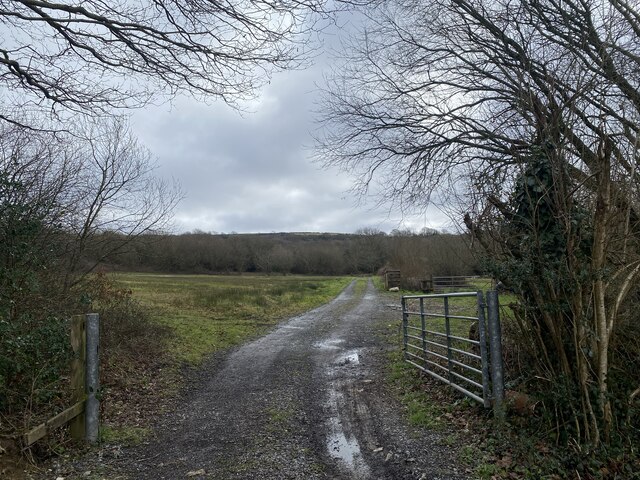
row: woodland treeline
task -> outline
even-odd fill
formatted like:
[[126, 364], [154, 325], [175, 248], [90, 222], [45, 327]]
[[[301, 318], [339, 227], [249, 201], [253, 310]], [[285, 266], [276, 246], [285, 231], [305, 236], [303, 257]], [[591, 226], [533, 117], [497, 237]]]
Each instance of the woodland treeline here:
[[[479, 271], [467, 236], [427, 230], [419, 234], [408, 231], [394, 231], [390, 234], [375, 230], [365, 229], [352, 234], [307, 233], [218, 234], [197, 232], [174, 235], [143, 235], [130, 242], [125, 250], [103, 259], [102, 268], [113, 268], [121, 270], [187, 273], [235, 273], [254, 272], [258, 273], [335, 275], [350, 274], [373, 274], [385, 267], [400, 269], [409, 287], [412, 279], [426, 278], [432, 275], [470, 275]], [[110, 235], [104, 234], [95, 239], [102, 245]], [[89, 250], [86, 261], [95, 262]], [[114, 243], [119, 241], [118, 235], [112, 235]]]

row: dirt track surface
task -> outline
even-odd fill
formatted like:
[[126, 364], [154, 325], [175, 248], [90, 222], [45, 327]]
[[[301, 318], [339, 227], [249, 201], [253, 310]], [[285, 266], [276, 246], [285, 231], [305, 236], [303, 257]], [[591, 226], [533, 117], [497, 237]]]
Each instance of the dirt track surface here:
[[226, 479], [465, 479], [450, 448], [443, 446], [439, 434], [412, 429], [404, 420], [401, 407], [387, 389], [383, 378], [384, 348], [374, 328], [384, 322], [399, 322], [398, 313], [385, 306], [386, 301], [369, 282], [364, 293], [356, 294], [353, 283], [332, 302], [281, 324], [267, 335], [232, 351], [224, 359], [203, 368], [185, 395], [179, 408], [159, 420], [154, 437], [146, 444], [123, 451], [120, 458], [109, 460], [115, 475], [107, 478], [152, 479], [212, 478]]

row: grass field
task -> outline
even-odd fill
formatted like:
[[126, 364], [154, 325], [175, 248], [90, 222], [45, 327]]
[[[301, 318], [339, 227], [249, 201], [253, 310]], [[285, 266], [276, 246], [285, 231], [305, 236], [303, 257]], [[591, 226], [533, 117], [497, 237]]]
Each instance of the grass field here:
[[300, 313], [318, 306], [334, 298], [353, 279], [346, 277], [269, 276], [238, 275], [234, 276], [172, 275], [125, 273], [116, 275], [116, 281], [120, 286], [132, 290], [134, 298], [150, 310], [152, 320], [170, 328], [173, 333], [168, 340], [169, 352], [176, 360], [197, 365], [209, 353], [238, 344], [263, 332], [280, 319]]

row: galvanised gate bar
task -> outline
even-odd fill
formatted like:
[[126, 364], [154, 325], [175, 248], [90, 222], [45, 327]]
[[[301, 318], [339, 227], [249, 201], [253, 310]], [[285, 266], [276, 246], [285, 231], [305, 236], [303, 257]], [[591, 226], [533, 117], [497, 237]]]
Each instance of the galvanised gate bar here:
[[445, 383], [487, 407], [493, 406], [500, 417], [503, 395], [502, 362], [497, 294], [495, 291], [487, 292], [487, 304], [482, 292], [467, 292], [426, 295], [411, 295], [402, 297], [403, 324], [403, 347], [405, 360], [431, 376]]

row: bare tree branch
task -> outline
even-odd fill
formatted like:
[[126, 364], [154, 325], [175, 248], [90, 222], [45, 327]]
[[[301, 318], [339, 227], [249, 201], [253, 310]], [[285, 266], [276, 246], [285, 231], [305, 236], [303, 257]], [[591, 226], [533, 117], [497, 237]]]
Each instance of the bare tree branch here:
[[3, 40], [0, 50], [0, 119], [14, 120], [26, 111], [62, 115], [73, 113], [103, 113], [115, 108], [139, 107], [155, 99], [174, 97], [178, 92], [187, 92], [207, 98], [217, 98], [235, 106], [239, 100], [251, 97], [257, 88], [266, 83], [274, 70], [297, 68], [304, 64], [310, 51], [309, 35], [332, 10], [361, 2], [353, 1], [299, 0], [272, 1], [268, 0], [191, 0], [187, 2], [172, 0], [145, 0], [133, 3], [126, 0], [107, 2], [92, 0], [76, 4], [43, 0], [0, 0], [0, 30]]

